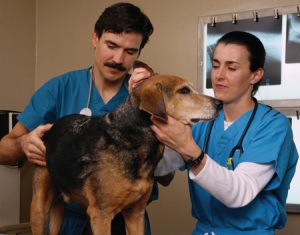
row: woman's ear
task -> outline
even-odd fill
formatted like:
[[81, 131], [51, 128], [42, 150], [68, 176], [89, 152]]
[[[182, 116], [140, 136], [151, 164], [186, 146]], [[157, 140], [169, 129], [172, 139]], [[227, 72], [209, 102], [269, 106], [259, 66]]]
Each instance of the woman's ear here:
[[251, 81], [250, 80], [250, 84], [254, 85], [255, 84], [261, 80], [264, 74], [264, 69], [262, 68], [257, 69], [253, 74], [253, 77]]

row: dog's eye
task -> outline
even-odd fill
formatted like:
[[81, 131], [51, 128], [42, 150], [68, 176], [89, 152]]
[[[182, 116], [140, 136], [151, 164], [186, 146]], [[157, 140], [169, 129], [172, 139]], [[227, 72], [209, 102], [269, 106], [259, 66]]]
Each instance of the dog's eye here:
[[183, 87], [177, 91], [179, 92], [177, 93], [184, 94], [189, 94], [191, 91], [189, 87]]

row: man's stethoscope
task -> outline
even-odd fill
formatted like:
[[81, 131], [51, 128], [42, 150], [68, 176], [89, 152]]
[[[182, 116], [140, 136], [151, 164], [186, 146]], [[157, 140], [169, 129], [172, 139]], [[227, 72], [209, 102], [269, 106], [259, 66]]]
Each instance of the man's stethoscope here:
[[[255, 103], [255, 106], [253, 110], [249, 120], [238, 142], [236, 146], [233, 147], [229, 155], [227, 162], [227, 168], [230, 164], [231, 165], [233, 170], [234, 170], [234, 166], [233, 161], [232, 159], [235, 152], [235, 151], [239, 150], [240, 151], [240, 155], [243, 154], [244, 150], [242, 146], [242, 143], [245, 136], [254, 118], [258, 107], [258, 103], [256, 99], [254, 97], [253, 99]], [[210, 124], [208, 130], [207, 135], [205, 139], [204, 145], [203, 152], [207, 153], [207, 147], [212, 129], [215, 120], [212, 120]]]
[[92, 112], [90, 108], [89, 109], [90, 102], [92, 91], [92, 86], [94, 74], [94, 67], [91, 68], [90, 82], [89, 87], [89, 91], [87, 103], [86, 107], [81, 110], [80, 113], [80, 114], [88, 116], [92, 116]]
[[[91, 71], [90, 79], [89, 90], [88, 98], [86, 107], [81, 110], [80, 113], [80, 114], [88, 116], [92, 116], [92, 112], [90, 108], [89, 108], [91, 96], [92, 94], [92, 87], [94, 76], [94, 66], [92, 66]], [[125, 79], [124, 81], [124, 85], [128, 91], [128, 85], [129, 84], [125, 83]]]

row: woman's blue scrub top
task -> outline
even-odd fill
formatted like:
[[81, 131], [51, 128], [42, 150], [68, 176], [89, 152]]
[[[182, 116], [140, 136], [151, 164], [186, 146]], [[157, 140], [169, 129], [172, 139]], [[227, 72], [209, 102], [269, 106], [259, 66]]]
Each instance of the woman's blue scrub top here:
[[[298, 155], [295, 145], [293, 141], [293, 136], [289, 121], [286, 116], [267, 106], [259, 104], [257, 112], [251, 125], [244, 139], [242, 145], [245, 152], [240, 156], [239, 150], [235, 153], [233, 159], [235, 167], [242, 162], [251, 162], [264, 164], [274, 164], [276, 173], [272, 179], [253, 201], [241, 208], [229, 208], [215, 198], [197, 184], [189, 179], [189, 187], [192, 206], [192, 215], [198, 220], [196, 228], [192, 234], [195, 235], [206, 234], [219, 234], [223, 235], [244, 234], [275, 234], [275, 228], [281, 229], [285, 226], [287, 218], [285, 210], [287, 195], [290, 183], [295, 172]], [[211, 133], [207, 149], [207, 154], [216, 162], [222, 166], [226, 167], [228, 157], [232, 148], [237, 144], [252, 113], [252, 109], [237, 120], [224, 132], [224, 114], [223, 109], [215, 121]], [[202, 123], [192, 127], [194, 139], [203, 150], [205, 138], [207, 134], [209, 123]]]

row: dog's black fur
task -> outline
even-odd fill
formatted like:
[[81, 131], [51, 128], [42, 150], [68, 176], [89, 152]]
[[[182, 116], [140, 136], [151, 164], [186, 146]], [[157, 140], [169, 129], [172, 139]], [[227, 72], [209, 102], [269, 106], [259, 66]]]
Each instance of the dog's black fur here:
[[151, 193], [154, 179], [154, 171], [163, 154], [164, 147], [155, 136], [150, 127], [150, 116], [152, 115], [166, 121], [168, 114], [185, 123], [207, 120], [215, 117], [218, 112], [217, 102], [212, 98], [199, 94], [183, 79], [177, 77], [157, 75], [139, 84], [123, 104], [116, 110], [101, 116], [89, 117], [77, 114], [64, 117], [58, 120], [53, 126], [45, 138], [47, 168], [37, 166], [34, 174], [33, 191], [33, 197], [31, 207], [31, 223], [34, 234], [44, 234], [47, 218], [50, 212], [50, 230], [56, 234], [59, 230], [62, 223], [62, 198], [66, 201], [74, 201], [85, 207], [90, 218], [91, 226], [94, 234], [110, 235], [111, 221], [115, 215], [121, 212], [124, 216], [127, 235], [142, 235], [144, 228], [144, 212]]
[[47, 166], [57, 187], [64, 192], [68, 194], [78, 190], [82, 189], [84, 182], [87, 177], [98, 178], [97, 172], [102, 171], [101, 166], [106, 167], [100, 162], [108, 160], [101, 157], [103, 151], [110, 153], [112, 159], [125, 174], [129, 181], [133, 182], [142, 177], [141, 172], [146, 168], [150, 177], [153, 178], [153, 172], [157, 163], [161, 159], [162, 146], [154, 135], [150, 128], [150, 114], [142, 110], [137, 106], [136, 97], [132, 96], [119, 108], [115, 111], [102, 116], [89, 117], [77, 114], [66, 116], [57, 121], [49, 133], [45, 141], [47, 161]]

